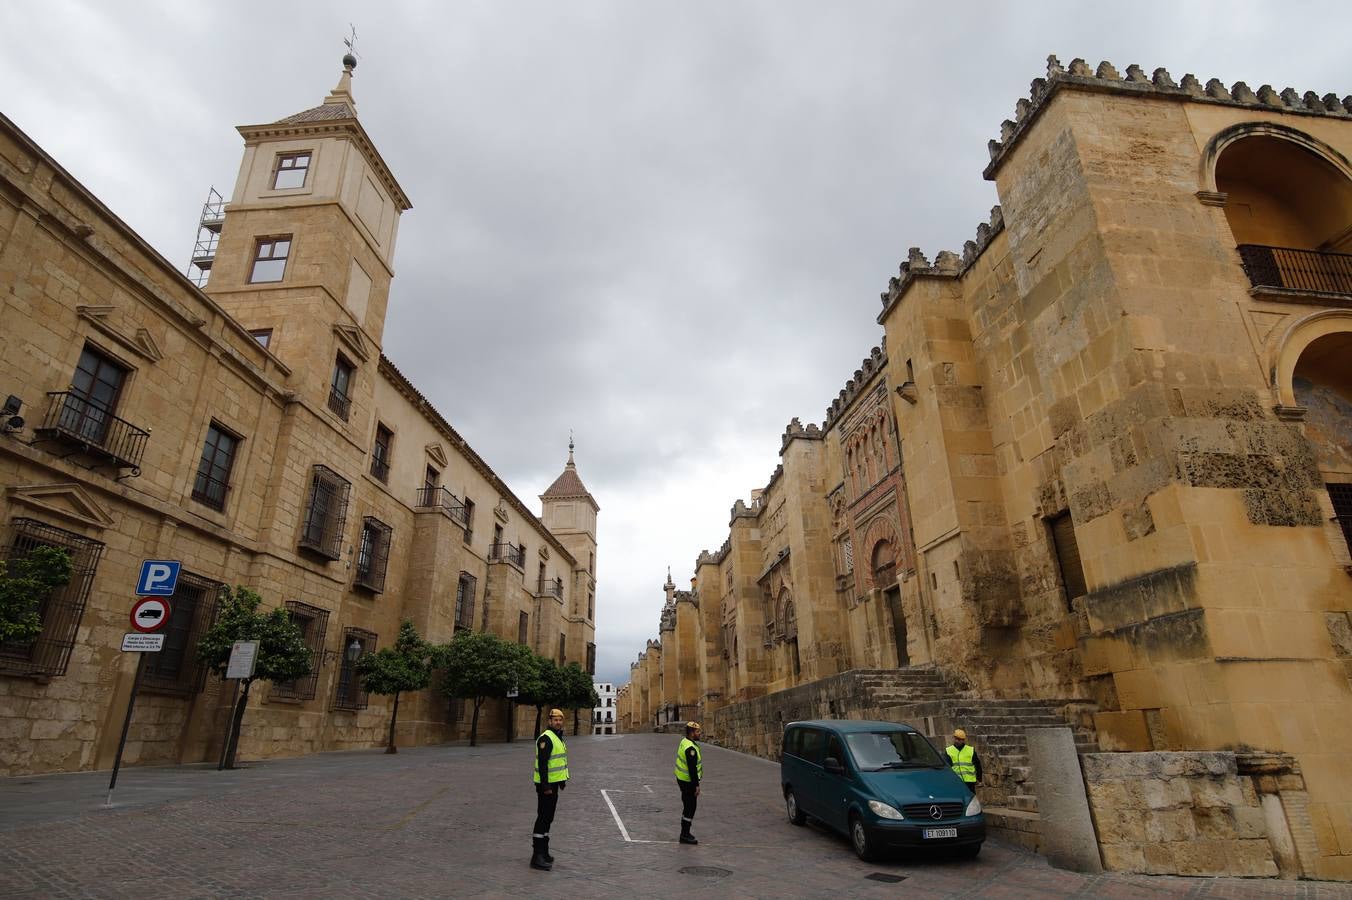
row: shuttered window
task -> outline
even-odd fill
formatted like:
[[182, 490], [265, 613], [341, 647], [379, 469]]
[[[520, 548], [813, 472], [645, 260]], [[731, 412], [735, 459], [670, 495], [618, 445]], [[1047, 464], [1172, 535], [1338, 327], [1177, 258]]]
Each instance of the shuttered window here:
[[304, 642], [311, 651], [310, 673], [292, 681], [273, 683], [269, 696], [299, 700], [312, 700], [316, 695], [319, 670], [323, 659], [329, 610], [292, 600], [284, 604], [292, 620], [301, 631]]
[[1071, 606], [1073, 600], [1087, 593], [1086, 583], [1071, 515], [1067, 510], [1049, 520], [1050, 532], [1065, 595], [1067, 606]]

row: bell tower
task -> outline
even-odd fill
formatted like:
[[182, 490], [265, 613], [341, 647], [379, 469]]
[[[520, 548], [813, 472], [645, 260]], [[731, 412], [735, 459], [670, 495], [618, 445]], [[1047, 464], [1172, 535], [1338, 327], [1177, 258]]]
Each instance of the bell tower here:
[[564, 470], [540, 497], [542, 504], [542, 522], [577, 561], [579, 571], [574, 580], [574, 596], [577, 600], [577, 615], [587, 623], [594, 623], [595, 613], [594, 602], [596, 579], [596, 528], [599, 506], [579, 477], [574, 459], [574, 443], [570, 436], [568, 455]]
[[[352, 82], [357, 59], [348, 53], [338, 83], [321, 104], [268, 124], [238, 127], [246, 145], [235, 187], [224, 210], [221, 236], [204, 290], [292, 370], [296, 388], [319, 406], [341, 407], [346, 422], [357, 390], [347, 397], [343, 389], [364, 368], [373, 372], [379, 359], [399, 218], [412, 206], [357, 118]], [[334, 367], [351, 366], [353, 378], [345, 382]]]

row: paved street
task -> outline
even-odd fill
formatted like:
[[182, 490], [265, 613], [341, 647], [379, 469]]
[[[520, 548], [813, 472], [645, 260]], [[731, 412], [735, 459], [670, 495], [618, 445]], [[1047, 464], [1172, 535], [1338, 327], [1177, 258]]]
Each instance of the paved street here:
[[1352, 897], [1352, 886], [1293, 882], [1076, 875], [1052, 869], [1041, 858], [989, 840], [978, 861], [907, 859], [867, 865], [856, 860], [845, 840], [814, 827], [795, 828], [784, 819], [774, 764], [713, 747], [706, 749], [706, 784], [694, 830], [703, 842], [697, 847], [678, 846], [679, 801], [672, 773], [676, 737], [656, 735], [570, 738], [571, 783], [561, 798], [551, 849], [558, 861], [551, 873], [528, 869], [533, 806], [530, 742], [406, 750], [393, 757], [369, 750], [255, 764], [226, 774], [205, 766], [124, 771], [113, 808], [105, 811], [106, 772], [0, 780], [0, 897], [410, 897], [543, 895], [586, 898], [672, 896], [711, 891], [722, 897], [885, 897], [918, 891], [927, 896], [1030, 897], [1065, 896]]

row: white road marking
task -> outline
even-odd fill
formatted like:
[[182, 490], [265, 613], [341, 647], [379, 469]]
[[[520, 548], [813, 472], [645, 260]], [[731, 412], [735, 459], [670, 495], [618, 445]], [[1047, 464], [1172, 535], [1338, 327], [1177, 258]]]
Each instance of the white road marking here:
[[610, 810], [624, 841], [630, 843], [643, 843], [647, 844], [658, 843], [675, 844], [677, 841], [661, 840], [635, 839], [630, 836], [614, 804], [610, 798], [608, 793], [641, 793], [654, 794], [650, 784], [643, 784], [644, 791], [632, 790], [604, 789], [600, 791]]

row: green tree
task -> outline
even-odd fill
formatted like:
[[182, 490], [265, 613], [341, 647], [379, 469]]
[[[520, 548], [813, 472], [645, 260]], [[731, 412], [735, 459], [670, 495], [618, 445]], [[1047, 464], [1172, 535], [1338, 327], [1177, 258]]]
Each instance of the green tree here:
[[519, 702], [534, 706], [536, 711], [533, 736], [541, 734], [541, 723], [544, 706], [563, 705], [567, 694], [567, 686], [564, 676], [564, 671], [552, 660], [527, 650], [532, 660], [535, 671], [528, 690], [523, 690]]
[[304, 641], [301, 629], [291, 620], [287, 609], [278, 608], [266, 613], [259, 613], [262, 597], [247, 587], [238, 586], [232, 591], [227, 587], [222, 592], [219, 611], [215, 622], [199, 641], [196, 652], [198, 661], [224, 679], [233, 643], [240, 641], [258, 641], [259, 645], [254, 675], [242, 680], [242, 690], [229, 725], [226, 741], [226, 753], [221, 768], [233, 769], [240, 731], [252, 682], [256, 680], [283, 682], [302, 677], [311, 671], [312, 653]]
[[599, 703], [599, 698], [590, 675], [576, 662], [571, 662], [560, 669], [563, 691], [561, 705], [567, 708], [572, 708], [574, 716], [574, 735], [579, 734], [579, 709], [588, 708], [590, 721], [592, 711]]
[[6, 560], [0, 560], [0, 642], [14, 641], [26, 643], [35, 639], [42, 631], [42, 622], [38, 612], [40, 603], [55, 589], [69, 583], [72, 573], [71, 555], [65, 550], [49, 546], [40, 546], [20, 556]]
[[432, 648], [418, 633], [411, 621], [404, 620], [394, 646], [361, 656], [355, 664], [355, 671], [362, 679], [366, 689], [372, 693], [386, 696], [393, 695], [393, 704], [386, 753], [396, 753], [395, 730], [400, 696], [401, 692], [421, 690], [429, 685], [432, 669], [431, 660]]
[[474, 705], [471, 727], [470, 746], [477, 746], [477, 728], [482, 705], [489, 697], [505, 697], [508, 691], [515, 686], [519, 677], [520, 661], [515, 646], [490, 633], [465, 630], [457, 633], [449, 643], [439, 647], [436, 653], [438, 667], [445, 670], [441, 689], [448, 697], [472, 700]]

